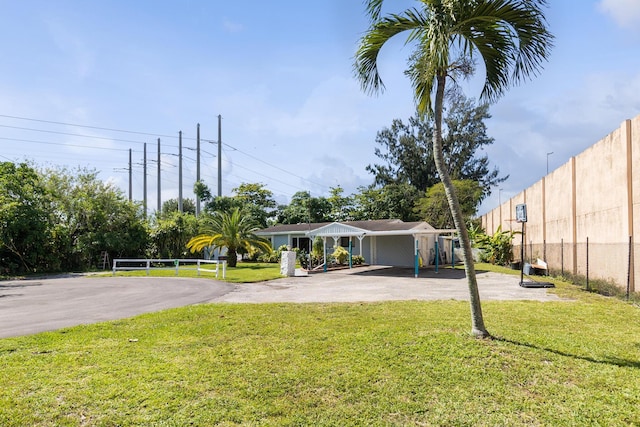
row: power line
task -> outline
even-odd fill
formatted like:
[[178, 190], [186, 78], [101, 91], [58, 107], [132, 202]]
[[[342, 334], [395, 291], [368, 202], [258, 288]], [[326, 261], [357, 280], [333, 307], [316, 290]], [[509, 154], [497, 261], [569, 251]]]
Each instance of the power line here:
[[[129, 149], [106, 147], [99, 147], [76, 144], [60, 143], [13, 138], [4, 137], [0, 137], [1, 140], [6, 140], [20, 142], [25, 142], [49, 145], [51, 145], [80, 148], [94, 149], [123, 152], [127, 152]], [[261, 173], [239, 164], [234, 164], [234, 166], [263, 177], [271, 181], [299, 190], [303, 190], [303, 188]], [[178, 166], [165, 162], [161, 162], [164, 168], [174, 169]], [[299, 178], [303, 180], [308, 181], [303, 178], [289, 172], [281, 168], [277, 167], [276, 168], [286, 173]], [[144, 165], [140, 162], [135, 162], [131, 165], [136, 169]], [[178, 156], [176, 153], [160, 153], [163, 155], [174, 156]], [[260, 160], [239, 150], [235, 150], [257, 160]], [[154, 163], [158, 161], [155, 159], [148, 159], [148, 163]], [[188, 156], [183, 157], [195, 162], [196, 161]], [[11, 161], [8, 157], [2, 156], [10, 161]], [[263, 163], [269, 165], [267, 162], [261, 161]], [[207, 153], [214, 157], [211, 153]], [[133, 151], [138, 153], [140, 151]]]
[[280, 180], [255, 171], [245, 167], [238, 164], [234, 164], [234, 166], [243, 169], [260, 176], [267, 178], [271, 180], [298, 190], [304, 190], [306, 189], [300, 187]]
[[[1, 140], [5, 140], [19, 142], [25, 142], [42, 144], [49, 145], [53, 145], [69, 147], [80, 148], [103, 150], [118, 151], [127, 151], [130, 149], [124, 148], [104, 147], [88, 145], [84, 145], [67, 143], [59, 143], [47, 141], [40, 141], [24, 139], [5, 137], [0, 137]], [[172, 156], [178, 156], [178, 154], [165, 152], [162, 152], [161, 155]], [[195, 159], [187, 156], [183, 157], [195, 162]], [[136, 153], [140, 153], [143, 151], [137, 150], [132, 150], [132, 152]], [[157, 160], [153, 159], [148, 159], [149, 162], [157, 162]], [[110, 139], [108, 138], [101, 138], [104, 139]], [[137, 142], [135, 141], [128, 141], [131, 142]]]
[[[74, 133], [33, 128], [5, 125], [0, 124], [1, 127], [12, 129], [29, 131], [63, 135], [104, 140], [140, 144], [145, 144], [145, 141], [141, 141], [99, 136]], [[103, 130], [145, 135], [173, 138], [177, 138], [176, 136], [124, 130], [85, 125], [74, 124], [45, 120], [20, 117], [0, 114], [0, 117], [4, 117], [16, 119], [63, 125], [73, 126], [85, 128]], [[46, 143], [48, 142], [15, 139], [11, 140], [23, 142]], [[86, 146], [66, 144], [59, 144], [63, 145], [87, 148], [97, 148], [92, 146]], [[205, 150], [200, 151], [214, 158], [216, 155]], [[192, 147], [184, 147], [185, 149], [195, 151], [196, 149]], [[197, 140], [194, 138], [188, 138], [183, 135], [183, 139], [192, 140]], [[163, 154], [173, 154], [171, 153], [160, 153]], [[47, 143], [54, 145], [57, 143]]]
[[[120, 129], [78, 124], [56, 121], [15, 116], [0, 114], [0, 117], [3, 117], [12, 119], [68, 126], [91, 129], [140, 135], [177, 139], [177, 135], [166, 135], [154, 133], [135, 131]], [[267, 162], [257, 157], [243, 151], [227, 143], [222, 143], [227, 147], [259, 162], [310, 183], [325, 188], [329, 188], [328, 186], [315, 182], [286, 170], [280, 167]], [[5, 125], [0, 125], [3, 127], [52, 133], [101, 139], [118, 140], [114, 138], [96, 137], [55, 131], [51, 131], [36, 129], [23, 128]], [[41, 143], [47, 144], [46, 142], [14, 139], [10, 139], [14, 141]], [[120, 140], [121, 142], [144, 143], [140, 141]], [[65, 144], [47, 143], [53, 145], [60, 145], [75, 146], [70, 144]], [[216, 141], [201, 139], [203, 141], [212, 143], [216, 143]], [[183, 136], [183, 139], [192, 140], [196, 138], [187, 138]], [[94, 148], [92, 147], [83, 147], [86, 148]]]
[[[179, 138], [175, 135], [166, 135], [154, 133], [135, 131], [111, 128], [77, 124], [55, 121], [39, 119], [21, 117], [17, 116], [6, 115], [0, 114], [0, 117], [2, 117], [20, 120], [30, 121], [60, 125], [78, 127], [83, 128], [100, 130], [133, 134], [150, 136], [166, 138]], [[186, 138], [188, 139], [195, 140], [195, 138]]]
[[[86, 125], [49, 120], [31, 118], [2, 114], [0, 114], [1, 117], [18, 120], [67, 126], [113, 132], [118, 132], [136, 135], [178, 139], [178, 135], [170, 135], [147, 132], [135, 131], [123, 129]], [[221, 143], [226, 147], [265, 165], [306, 182], [320, 187], [326, 189], [331, 187], [314, 181], [296, 174], [281, 167], [265, 161], [258, 157], [244, 151], [227, 143]], [[96, 136], [49, 130], [5, 125], [0, 125], [0, 127], [21, 130], [88, 138], [98, 139], [140, 144], [146, 143], [141, 141]], [[19, 142], [27, 142], [41, 144], [115, 151], [127, 151], [130, 149], [91, 146], [76, 144], [61, 143], [4, 137], [0, 137], [0, 139]], [[291, 184], [260, 173], [249, 168], [236, 164], [236, 166], [253, 173], [295, 189], [300, 189], [302, 188]], [[200, 151], [212, 157], [216, 157], [216, 155], [205, 150]], [[216, 144], [216, 141], [201, 138], [201, 141]], [[197, 140], [194, 138], [188, 138], [183, 136], [183, 140]], [[164, 155], [176, 155], [173, 153], [161, 153]], [[190, 150], [195, 150], [189, 147], [183, 147]], [[193, 162], [194, 160], [186, 156], [185, 157]]]
[[[209, 152], [205, 150], [200, 149], [200, 152], [208, 155], [214, 158], [218, 155]], [[191, 147], [183, 147], [183, 149], [192, 151], [196, 151], [198, 149]]]
[[78, 134], [66, 132], [48, 130], [31, 128], [19, 127], [15, 126], [3, 125], [0, 124], [0, 127], [37, 132], [47, 133], [80, 137], [85, 138], [89, 138], [122, 142], [135, 143], [140, 144], [144, 144], [144, 141], [140, 141], [121, 139], [106, 137]]
[[[238, 183], [235, 185], [239, 185], [244, 182], [248, 182], [247, 178], [233, 173], [231, 173], [226, 176], [228, 177], [232, 177], [237, 178]], [[268, 189], [273, 192], [287, 193], [287, 191], [280, 188], [275, 187], [271, 184]], [[258, 183], [264, 185], [266, 184], [260, 183]]]
[[0, 137], [0, 139], [5, 140], [19, 142], [25, 142], [52, 145], [81, 148], [97, 149], [115, 151], [128, 151], [128, 149], [107, 147], [102, 147], [81, 145], [75, 144], [63, 143], [59, 143], [40, 141], [12, 138], [4, 137]]
[[236, 151], [244, 155], [262, 163], [276, 169], [307, 182], [311, 183], [324, 188], [329, 189], [329, 187], [323, 184], [321, 184], [295, 174], [280, 167], [269, 163], [261, 159], [236, 148], [226, 143], [222, 144], [230, 148], [234, 151]]

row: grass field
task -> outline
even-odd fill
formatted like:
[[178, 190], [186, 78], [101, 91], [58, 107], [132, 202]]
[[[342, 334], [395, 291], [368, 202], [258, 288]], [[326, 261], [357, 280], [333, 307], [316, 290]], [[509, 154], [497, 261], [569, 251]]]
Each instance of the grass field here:
[[[282, 277], [280, 273], [280, 265], [277, 263], [256, 263], [242, 262], [237, 264], [237, 267], [227, 267], [224, 281], [235, 283], [250, 283], [262, 281], [271, 280]], [[198, 277], [196, 265], [180, 265], [178, 273], [178, 277]], [[160, 269], [150, 269], [149, 276], [156, 277], [175, 277], [175, 269], [170, 267]], [[139, 277], [146, 276], [146, 270], [134, 270], [130, 271], [117, 271], [116, 276]], [[200, 277], [215, 279], [215, 273], [211, 272], [202, 272]], [[203, 264], [203, 268], [214, 270], [216, 265], [207, 265]], [[218, 276], [218, 280], [222, 280], [222, 268], [220, 265]], [[101, 275], [112, 275], [112, 273], [101, 273]]]
[[488, 425], [611, 426], [640, 425], [640, 310], [636, 305], [584, 292], [568, 284], [558, 284], [557, 292], [568, 300], [560, 302], [483, 302], [486, 323], [495, 340], [471, 339], [468, 303], [455, 301], [346, 304], [217, 304], [192, 306], [139, 316], [135, 318], [71, 328], [30, 336], [0, 340], [0, 426], [150, 425], [155, 426], [211, 425], [326, 426]]

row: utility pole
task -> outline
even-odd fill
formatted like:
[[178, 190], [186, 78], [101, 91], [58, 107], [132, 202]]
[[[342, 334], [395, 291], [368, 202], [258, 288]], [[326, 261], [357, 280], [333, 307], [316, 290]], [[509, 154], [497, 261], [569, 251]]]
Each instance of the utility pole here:
[[161, 214], [162, 207], [161, 196], [161, 141], [159, 137], [157, 140], [157, 210], [158, 214]]
[[146, 219], [147, 213], [147, 145], [145, 141], [144, 145], [143, 166], [143, 199], [144, 215]]
[[[201, 160], [200, 155], [201, 155], [200, 150], [200, 125], [198, 122], [197, 127], [197, 139], [196, 137], [197, 143], [196, 158], [197, 162], [196, 179], [197, 182], [200, 182], [201, 177], [200, 170], [200, 164]], [[197, 194], [196, 197], [196, 218], [199, 216], [200, 212], [200, 199]]]
[[129, 167], [128, 171], [129, 177], [129, 200], [131, 203], [132, 199], [132, 149], [129, 149]]
[[222, 197], [222, 150], [221, 143], [222, 145], [221, 134], [221, 119], [222, 119], [221, 115], [218, 115], [218, 197]]
[[179, 173], [178, 206], [178, 211], [182, 213], [183, 211], [183, 201], [182, 186], [183, 188], [182, 181], [182, 131], [179, 131]]

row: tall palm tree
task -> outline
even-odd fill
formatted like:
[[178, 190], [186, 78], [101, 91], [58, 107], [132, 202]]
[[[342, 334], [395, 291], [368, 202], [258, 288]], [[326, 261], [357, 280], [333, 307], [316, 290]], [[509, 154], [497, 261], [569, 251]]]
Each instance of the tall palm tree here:
[[243, 215], [240, 209], [236, 208], [228, 212], [215, 212], [206, 227], [204, 233], [190, 239], [187, 246], [192, 253], [202, 250], [207, 247], [212, 246], [219, 248], [227, 248], [227, 258], [229, 267], [235, 267], [237, 262], [237, 253], [239, 249], [244, 249], [248, 251], [252, 246], [263, 251], [267, 251], [271, 250], [271, 246], [270, 241], [255, 234], [260, 228], [254, 220], [249, 215]]
[[471, 74], [477, 56], [485, 66], [485, 79], [480, 98], [488, 103], [497, 100], [509, 86], [536, 75], [551, 50], [553, 37], [548, 31], [542, 9], [546, 4], [546, 0], [418, 0], [420, 7], [408, 9], [399, 14], [381, 16], [382, 0], [365, 0], [366, 9], [371, 21], [371, 26], [361, 39], [355, 58], [354, 69], [364, 91], [380, 93], [384, 88], [378, 69], [378, 56], [385, 43], [400, 33], [407, 33], [407, 43], [415, 45], [406, 74], [410, 78], [415, 94], [415, 100], [419, 114], [432, 116], [434, 120], [433, 150], [436, 168], [443, 184], [448, 202], [461, 243], [470, 296], [472, 335], [479, 337], [491, 337], [484, 324], [470, 241], [457, 196], [444, 160], [442, 142], [442, 120], [443, 102], [448, 81]]

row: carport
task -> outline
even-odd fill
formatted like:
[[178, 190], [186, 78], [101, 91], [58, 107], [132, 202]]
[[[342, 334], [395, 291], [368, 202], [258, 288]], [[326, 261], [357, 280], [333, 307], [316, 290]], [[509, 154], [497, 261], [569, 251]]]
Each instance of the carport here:
[[[353, 254], [353, 237], [357, 238], [359, 250], [358, 254], [363, 256], [363, 242], [367, 237], [371, 240], [372, 264], [377, 264], [377, 250], [382, 250], [396, 252], [406, 250], [402, 244], [381, 245], [383, 249], [379, 249], [378, 240], [387, 239], [395, 237], [410, 237], [412, 240], [414, 276], [418, 278], [420, 265], [434, 265], [437, 271], [440, 258], [438, 239], [440, 235], [445, 234], [453, 236], [456, 230], [437, 230], [425, 223], [428, 227], [417, 227], [413, 229], [383, 230], [373, 231], [335, 222], [305, 233], [312, 239], [316, 237], [322, 238], [324, 259], [327, 259], [327, 238], [333, 238], [333, 246], [337, 246], [342, 238], [349, 238], [349, 243], [348, 247], [350, 260]], [[433, 264], [430, 264], [431, 256], [425, 260], [424, 258], [430, 250], [433, 250]], [[323, 271], [327, 272], [327, 266], [325, 262]], [[450, 259], [454, 260], [452, 248]]]
[[348, 249], [350, 256], [357, 255], [363, 256], [369, 265], [382, 265], [414, 268], [416, 278], [421, 266], [433, 266], [437, 269], [446, 259], [453, 260], [453, 248], [443, 247], [439, 241], [441, 236], [447, 236], [453, 241], [456, 231], [452, 229], [436, 229], [424, 221], [418, 222], [405, 222], [395, 219], [302, 224], [289, 224], [273, 226], [256, 233], [270, 239], [274, 247], [286, 245], [292, 248], [311, 249], [311, 242], [317, 237], [322, 238], [324, 258], [326, 259], [329, 248], [339, 246]]

